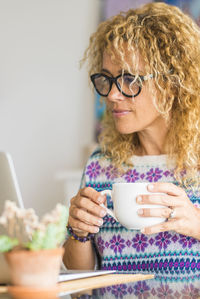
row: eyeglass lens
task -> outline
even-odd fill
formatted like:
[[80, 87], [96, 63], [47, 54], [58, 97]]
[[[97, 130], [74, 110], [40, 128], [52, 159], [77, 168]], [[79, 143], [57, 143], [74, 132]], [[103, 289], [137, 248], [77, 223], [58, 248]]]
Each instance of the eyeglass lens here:
[[[135, 76], [129, 75], [130, 74], [125, 74], [120, 76], [116, 79], [116, 83], [119, 90], [124, 94], [130, 96], [136, 95], [139, 91], [140, 89], [139, 83], [135, 80]], [[111, 88], [112, 80], [107, 76], [105, 76], [102, 74], [94, 78], [94, 82], [96, 90], [102, 95], [105, 96], [107, 96]]]
[[99, 76], [94, 79], [95, 86], [97, 91], [102, 95], [107, 95], [109, 93], [110, 89], [110, 82], [108, 78], [102, 75]]

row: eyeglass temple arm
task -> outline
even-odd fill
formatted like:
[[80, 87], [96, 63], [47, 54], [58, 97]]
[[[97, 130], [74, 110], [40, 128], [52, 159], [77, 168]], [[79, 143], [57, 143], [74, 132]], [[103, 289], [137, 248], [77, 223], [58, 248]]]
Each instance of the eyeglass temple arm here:
[[142, 76], [142, 79], [145, 81], [149, 79], [153, 78], [153, 74], [147, 74], [149, 75]]

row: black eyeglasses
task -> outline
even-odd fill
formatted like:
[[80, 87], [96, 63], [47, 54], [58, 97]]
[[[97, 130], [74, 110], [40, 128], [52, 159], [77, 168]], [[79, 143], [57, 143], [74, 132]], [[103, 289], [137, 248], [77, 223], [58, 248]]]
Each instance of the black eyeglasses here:
[[94, 87], [98, 94], [104, 97], [108, 96], [108, 95], [112, 88], [113, 83], [116, 83], [115, 84], [118, 89], [124, 96], [132, 98], [138, 96], [141, 91], [142, 87], [142, 82], [147, 80], [153, 77], [153, 75], [151, 74], [144, 76], [138, 75], [140, 76], [135, 76], [128, 73], [121, 74], [115, 77], [111, 77], [106, 75], [106, 74], [101, 73], [97, 73], [90, 76], [91, 80], [94, 86]]

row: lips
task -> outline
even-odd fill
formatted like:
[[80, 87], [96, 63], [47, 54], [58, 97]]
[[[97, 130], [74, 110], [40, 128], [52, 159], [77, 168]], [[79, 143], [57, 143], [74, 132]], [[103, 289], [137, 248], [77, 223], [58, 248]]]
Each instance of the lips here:
[[117, 109], [113, 109], [112, 112], [115, 117], [125, 116], [126, 115], [130, 113], [131, 111], [132, 110], [127, 110]]

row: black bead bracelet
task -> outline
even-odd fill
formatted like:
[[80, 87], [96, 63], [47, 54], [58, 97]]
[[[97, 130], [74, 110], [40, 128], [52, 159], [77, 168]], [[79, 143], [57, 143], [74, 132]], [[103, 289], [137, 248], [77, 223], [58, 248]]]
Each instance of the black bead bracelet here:
[[90, 233], [86, 236], [85, 237], [81, 237], [75, 234], [71, 226], [68, 225], [67, 228], [68, 234], [71, 238], [80, 242], [85, 242], [90, 240], [94, 238], [94, 234]]

